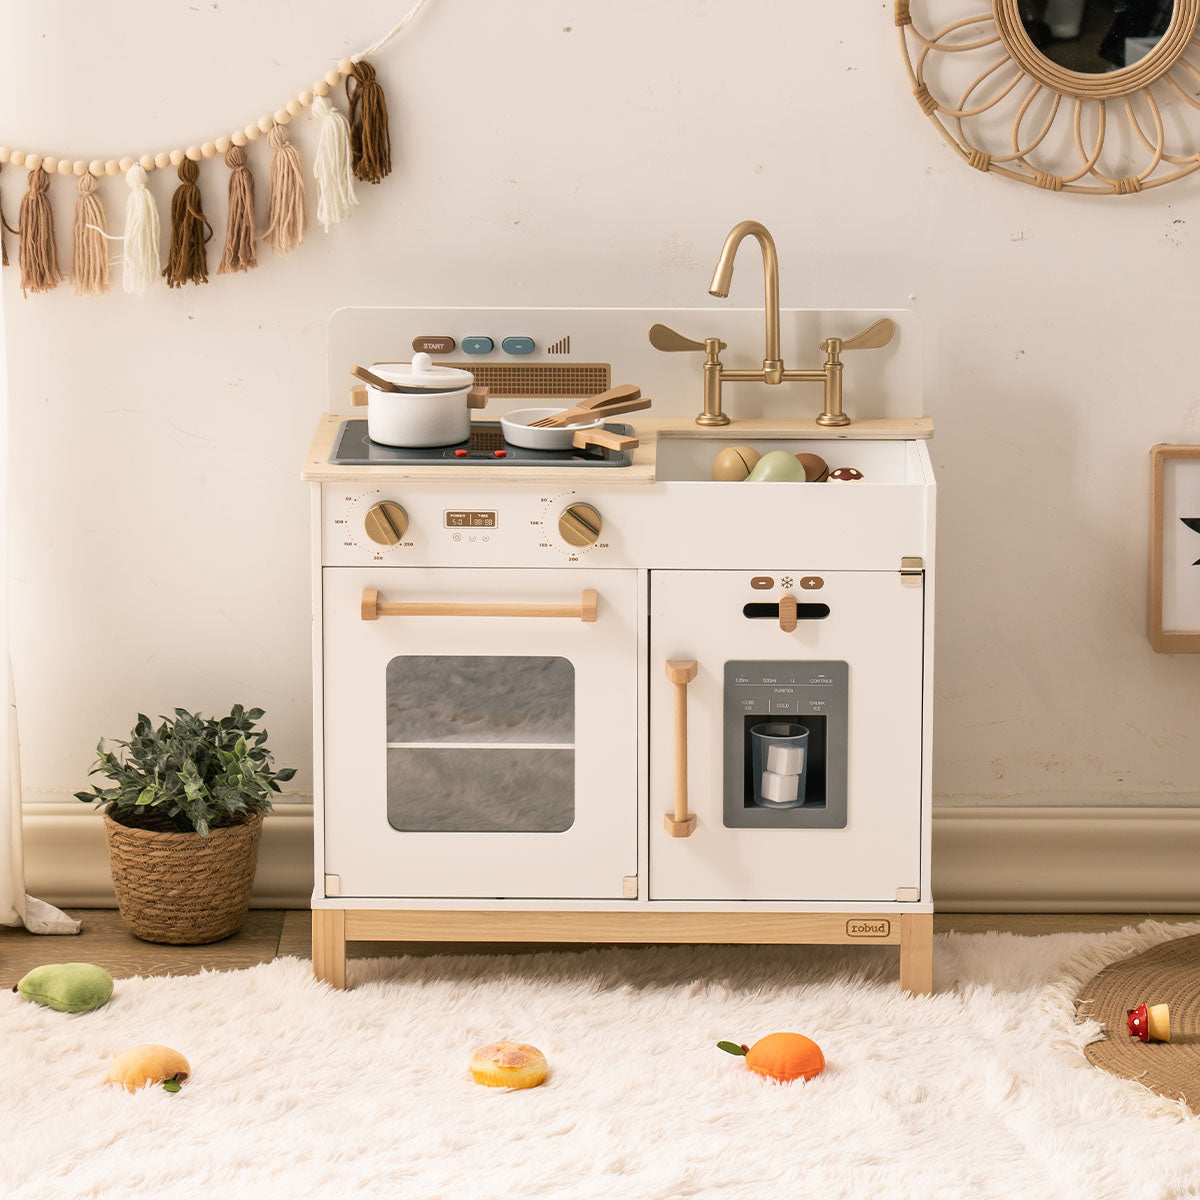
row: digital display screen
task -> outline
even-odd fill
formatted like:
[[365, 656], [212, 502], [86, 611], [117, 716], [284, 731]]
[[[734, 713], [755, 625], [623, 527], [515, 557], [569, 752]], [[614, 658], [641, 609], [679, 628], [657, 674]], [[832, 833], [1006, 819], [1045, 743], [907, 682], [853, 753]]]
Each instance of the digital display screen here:
[[445, 516], [445, 527], [450, 528], [495, 528], [497, 523], [497, 511], [446, 511]]

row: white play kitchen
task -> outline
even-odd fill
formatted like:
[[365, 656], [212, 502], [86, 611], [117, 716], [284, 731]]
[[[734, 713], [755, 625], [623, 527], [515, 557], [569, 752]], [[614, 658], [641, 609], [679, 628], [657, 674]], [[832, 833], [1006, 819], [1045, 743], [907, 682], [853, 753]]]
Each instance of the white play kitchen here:
[[[727, 238], [710, 290], [725, 297], [739, 244], [750, 235], [762, 249], [766, 306], [675, 309], [350, 308], [336, 312], [329, 327], [329, 399], [303, 469], [313, 496], [316, 878], [313, 900], [314, 971], [343, 987], [347, 941], [726, 942], [899, 945], [902, 987], [931, 990], [930, 769], [935, 484], [927, 447], [933, 424], [921, 416], [921, 328], [911, 312], [780, 310], [775, 245], [763, 226], [744, 221]], [[738, 274], [760, 270], [746, 248]]]

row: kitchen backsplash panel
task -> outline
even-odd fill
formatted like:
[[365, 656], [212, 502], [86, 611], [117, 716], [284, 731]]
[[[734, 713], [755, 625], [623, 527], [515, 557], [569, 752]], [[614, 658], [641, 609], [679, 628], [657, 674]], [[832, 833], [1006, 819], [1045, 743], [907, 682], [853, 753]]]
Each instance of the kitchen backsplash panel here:
[[[702, 352], [663, 353], [650, 346], [647, 333], [654, 323], [665, 324], [692, 339], [717, 336], [729, 343], [721, 358], [728, 368], [760, 368], [764, 354], [764, 319], [761, 304], [761, 272], [747, 262], [745, 276], [735, 283], [736, 294], [759, 301], [759, 308], [734, 308], [717, 301], [704, 308], [583, 309], [345, 307], [332, 314], [328, 331], [328, 410], [349, 413], [350, 369], [353, 365], [412, 360], [413, 344], [427, 338], [452, 338], [456, 347], [433, 361], [482, 367], [588, 364], [610, 364], [612, 383], [634, 383], [655, 400], [649, 416], [692, 416], [702, 408]], [[787, 368], [819, 367], [824, 360], [819, 345], [828, 336], [849, 338], [885, 315], [895, 321], [898, 331], [892, 343], [882, 350], [846, 352], [844, 359], [844, 405], [851, 418], [900, 418], [923, 414], [923, 330], [917, 314], [907, 310], [874, 309], [834, 310], [785, 309], [780, 312], [781, 351]], [[809, 383], [786, 383], [773, 387], [732, 382], [725, 386], [726, 409], [735, 417], [814, 417], [822, 408], [822, 387]], [[494, 396], [481, 416], [492, 418], [524, 406], [521, 396]], [[512, 336], [533, 341], [531, 353], [506, 353], [503, 342]], [[476, 338], [494, 347], [485, 354], [463, 355], [464, 345], [479, 345]]]

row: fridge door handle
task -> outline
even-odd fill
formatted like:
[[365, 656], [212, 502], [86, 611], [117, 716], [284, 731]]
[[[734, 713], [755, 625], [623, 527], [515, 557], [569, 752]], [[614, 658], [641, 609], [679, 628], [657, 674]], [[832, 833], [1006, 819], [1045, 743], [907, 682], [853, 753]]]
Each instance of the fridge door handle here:
[[594, 589], [583, 589], [578, 604], [510, 604], [447, 602], [410, 602], [381, 600], [377, 588], [365, 588], [361, 593], [360, 614], [362, 621], [374, 621], [384, 616], [467, 616], [577, 619], [587, 624], [597, 622], [598, 594]]
[[695, 814], [688, 812], [688, 783], [687, 688], [698, 672], [697, 660], [668, 660], [665, 665], [667, 677], [674, 686], [674, 810], [664, 815], [664, 827], [672, 837], [688, 837], [695, 831], [697, 820]]

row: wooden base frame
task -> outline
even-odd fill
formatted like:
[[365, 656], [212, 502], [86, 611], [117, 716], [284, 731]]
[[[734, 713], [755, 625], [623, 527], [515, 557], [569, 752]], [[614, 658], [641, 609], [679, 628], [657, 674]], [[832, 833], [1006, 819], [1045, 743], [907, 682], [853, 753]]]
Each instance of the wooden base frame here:
[[313, 910], [313, 966], [315, 977], [339, 989], [345, 988], [346, 943], [355, 941], [564, 943], [579, 942], [644, 944], [651, 943], [898, 945], [900, 949], [900, 987], [913, 994], [932, 994], [933, 913], [852, 913], [539, 911], [535, 910], [395, 910], [322, 908]]

